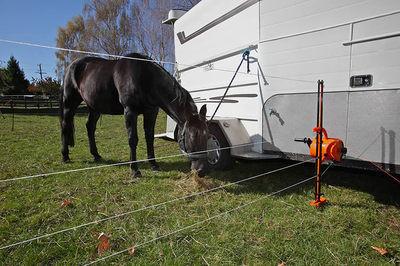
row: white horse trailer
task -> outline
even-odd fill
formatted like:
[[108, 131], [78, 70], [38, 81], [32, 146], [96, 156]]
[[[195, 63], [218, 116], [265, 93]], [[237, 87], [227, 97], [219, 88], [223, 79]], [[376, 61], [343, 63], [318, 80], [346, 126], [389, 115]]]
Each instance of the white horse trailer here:
[[[309, 158], [308, 146], [293, 142], [295, 138], [309, 136], [316, 123], [317, 79], [325, 80], [325, 97], [324, 126], [330, 135], [342, 139], [348, 149], [344, 164], [365, 167], [361, 162], [370, 161], [380, 164], [390, 171], [399, 172], [400, 164], [400, 0], [286, 0], [203, 0], [188, 12], [180, 11], [171, 11], [165, 23], [173, 24], [174, 28], [177, 77], [183, 87], [188, 90], [199, 107], [206, 102], [209, 116], [214, 112], [245, 51], [250, 50], [250, 72], [246, 73], [246, 62], [241, 68], [216, 114], [211, 131], [215, 136], [213, 146], [231, 146], [249, 143], [253, 144], [212, 155], [211, 163], [227, 162], [226, 156], [254, 159], [271, 158], [286, 158], [301, 160]], [[168, 118], [166, 137], [174, 138], [175, 124]]]

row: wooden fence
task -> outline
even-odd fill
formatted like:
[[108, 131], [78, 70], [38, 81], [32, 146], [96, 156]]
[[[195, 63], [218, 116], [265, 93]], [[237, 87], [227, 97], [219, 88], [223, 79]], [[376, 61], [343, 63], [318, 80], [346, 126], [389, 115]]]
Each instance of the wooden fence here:
[[[0, 112], [7, 113], [21, 113], [52, 112], [50, 113], [58, 112], [59, 108], [59, 96], [32, 95], [5, 95], [0, 97]], [[78, 109], [82, 110], [86, 110], [86, 104], [81, 104]]]

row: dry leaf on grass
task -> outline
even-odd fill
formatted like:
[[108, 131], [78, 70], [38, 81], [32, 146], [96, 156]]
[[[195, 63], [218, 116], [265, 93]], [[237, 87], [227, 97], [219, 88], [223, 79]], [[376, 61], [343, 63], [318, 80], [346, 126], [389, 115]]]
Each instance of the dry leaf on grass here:
[[67, 207], [72, 205], [72, 201], [68, 199], [64, 199], [61, 204], [62, 209], [63, 207]]
[[389, 253], [388, 250], [387, 250], [384, 248], [377, 247], [371, 246], [372, 250], [373, 249], [383, 256], [387, 255]]
[[130, 255], [134, 255], [135, 253], [135, 246], [131, 246], [133, 247], [128, 248], [128, 252]]
[[102, 233], [101, 233], [98, 238], [100, 242], [99, 243], [97, 246], [98, 255], [101, 256], [105, 253], [104, 252], [110, 249], [110, 239], [106, 234]]

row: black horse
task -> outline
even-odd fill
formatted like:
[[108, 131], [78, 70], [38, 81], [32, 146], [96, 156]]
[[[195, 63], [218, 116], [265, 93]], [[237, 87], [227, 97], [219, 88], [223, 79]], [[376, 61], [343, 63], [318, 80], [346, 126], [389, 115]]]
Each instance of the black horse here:
[[[148, 158], [153, 170], [158, 170], [159, 166], [155, 160], [154, 149], [154, 129], [159, 107], [178, 123], [180, 148], [185, 152], [197, 154], [189, 157], [191, 161], [191, 168], [197, 171], [199, 175], [204, 175], [207, 169], [206, 153], [208, 134], [208, 129], [206, 121], [206, 108], [204, 104], [199, 113], [191, 96], [163, 67], [153, 61], [149, 57], [135, 53], [125, 56], [133, 59], [124, 58], [116, 60], [110, 60], [94, 57], [86, 57], [75, 61], [67, 68], [60, 100], [61, 114], [62, 155], [64, 163], [70, 160], [68, 146], [74, 146], [74, 126], [73, 121], [76, 110], [83, 100], [89, 108], [88, 120], [86, 124], [90, 147], [90, 151], [96, 161], [101, 159], [96, 146], [95, 139], [96, 124], [101, 114], [119, 115], [124, 113], [129, 142], [131, 161], [136, 161], [136, 147], [138, 143], [137, 124], [137, 116], [143, 113], [144, 121], [144, 127]], [[137, 163], [131, 163], [133, 177], [141, 176]]]

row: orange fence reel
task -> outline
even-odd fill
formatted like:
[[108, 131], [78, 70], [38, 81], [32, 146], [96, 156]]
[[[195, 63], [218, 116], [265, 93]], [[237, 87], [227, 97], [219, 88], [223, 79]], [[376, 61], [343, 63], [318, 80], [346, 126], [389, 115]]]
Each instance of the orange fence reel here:
[[[344, 146], [343, 141], [339, 139], [335, 138], [329, 138], [327, 133], [325, 129], [316, 127], [313, 130], [313, 132], [318, 133], [318, 131], [322, 131], [323, 135], [322, 142], [322, 161], [326, 161], [327, 160], [336, 162], [340, 162], [342, 159], [344, 154], [346, 154], [347, 150]], [[309, 146], [310, 150], [310, 155], [315, 158], [317, 157], [317, 138], [314, 138], [311, 142]]]

